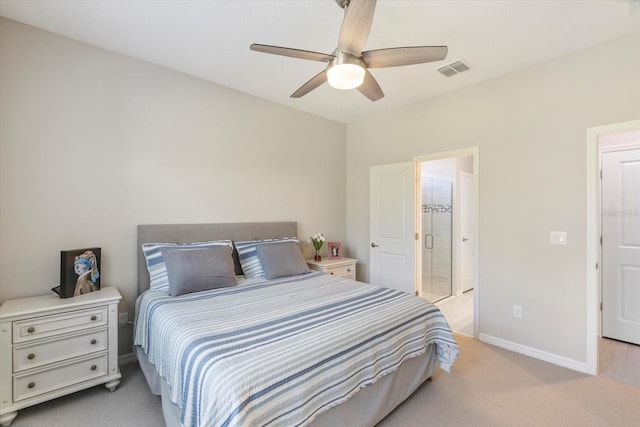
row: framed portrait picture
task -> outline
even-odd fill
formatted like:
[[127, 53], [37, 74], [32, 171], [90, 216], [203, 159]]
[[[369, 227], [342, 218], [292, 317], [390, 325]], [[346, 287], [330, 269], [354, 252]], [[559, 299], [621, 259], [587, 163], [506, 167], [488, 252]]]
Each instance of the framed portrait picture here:
[[342, 259], [342, 254], [341, 243], [339, 242], [329, 242], [327, 243], [329, 259]]
[[61, 298], [68, 298], [92, 292], [100, 289], [100, 266], [101, 248], [87, 248], [85, 249], [65, 250], [61, 252], [60, 285], [57, 291]]

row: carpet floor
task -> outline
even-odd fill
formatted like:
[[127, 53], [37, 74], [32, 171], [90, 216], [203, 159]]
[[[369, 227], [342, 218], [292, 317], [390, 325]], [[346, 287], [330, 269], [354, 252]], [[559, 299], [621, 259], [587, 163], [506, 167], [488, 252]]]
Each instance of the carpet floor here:
[[[451, 373], [447, 374], [438, 369], [430, 382], [426, 382], [408, 399], [380, 423], [377, 427], [460, 426], [509, 426], [579, 426], [636, 427], [640, 425], [640, 388], [621, 383], [602, 377], [589, 376], [486, 344], [465, 336], [457, 335], [461, 350], [461, 354]], [[129, 427], [160, 427], [164, 425], [159, 397], [152, 395], [137, 364], [133, 363], [121, 367], [123, 380], [114, 394], [99, 386], [19, 411], [11, 427]]]

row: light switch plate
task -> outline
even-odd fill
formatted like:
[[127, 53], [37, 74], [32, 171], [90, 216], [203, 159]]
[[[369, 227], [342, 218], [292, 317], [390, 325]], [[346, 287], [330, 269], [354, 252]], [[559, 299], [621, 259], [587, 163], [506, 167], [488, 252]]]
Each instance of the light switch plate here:
[[552, 231], [550, 234], [550, 243], [553, 245], [566, 245], [567, 243], [567, 234], [566, 232], [556, 231]]

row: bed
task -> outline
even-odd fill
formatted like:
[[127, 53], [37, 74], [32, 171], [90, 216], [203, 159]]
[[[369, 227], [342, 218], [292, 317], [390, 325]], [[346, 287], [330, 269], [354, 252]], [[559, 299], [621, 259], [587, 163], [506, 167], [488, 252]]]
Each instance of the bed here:
[[[137, 357], [152, 392], [161, 396], [163, 413], [167, 426], [244, 426], [249, 425], [374, 426], [433, 374], [437, 362], [446, 372], [450, 369], [460, 350], [443, 316], [435, 306], [419, 298], [397, 291], [314, 272], [268, 279], [264, 278], [240, 279], [237, 285], [174, 296], [148, 287], [150, 279], [144, 254], [138, 249], [138, 297], [136, 304], [134, 345]], [[138, 246], [151, 243], [190, 243], [228, 239], [235, 242], [296, 237], [298, 225], [294, 222], [265, 223], [152, 225], [138, 225]], [[237, 274], [243, 273], [237, 251], [233, 250], [233, 264]]]

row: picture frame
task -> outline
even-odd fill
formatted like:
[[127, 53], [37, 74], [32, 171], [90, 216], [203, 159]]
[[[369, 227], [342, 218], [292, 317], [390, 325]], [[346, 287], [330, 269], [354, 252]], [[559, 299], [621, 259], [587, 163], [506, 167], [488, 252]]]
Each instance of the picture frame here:
[[342, 259], [342, 252], [341, 243], [339, 242], [329, 242], [327, 243], [328, 253], [328, 258], [331, 259]]
[[59, 294], [60, 298], [69, 298], [92, 292], [100, 289], [101, 248], [94, 247], [82, 249], [66, 250], [61, 251], [60, 260], [60, 283], [58, 288], [54, 288], [53, 291]]

